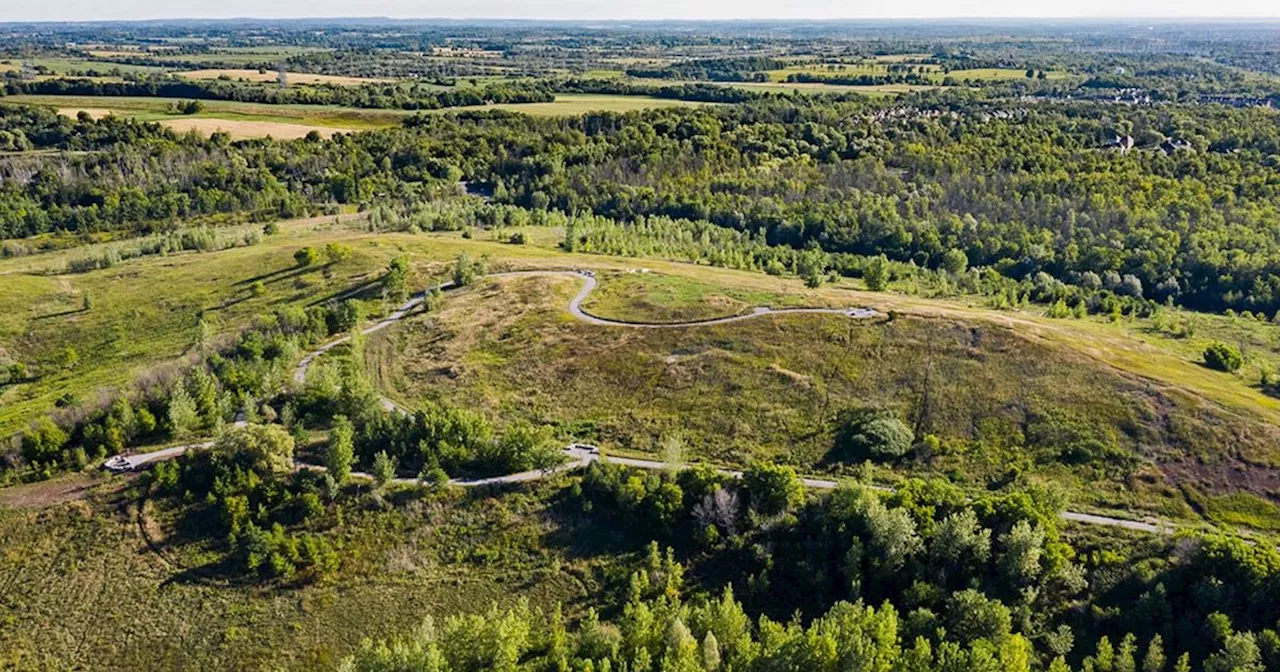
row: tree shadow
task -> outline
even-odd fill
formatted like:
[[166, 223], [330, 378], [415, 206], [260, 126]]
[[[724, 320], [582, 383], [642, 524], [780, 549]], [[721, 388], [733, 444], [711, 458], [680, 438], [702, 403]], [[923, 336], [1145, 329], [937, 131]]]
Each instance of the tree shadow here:
[[82, 308], [66, 310], [54, 313], [33, 317], [32, 320], [43, 320], [72, 315], [88, 312], [88, 309], [82, 307]]
[[379, 280], [372, 280], [353, 285], [344, 289], [337, 290], [325, 296], [315, 298], [306, 305], [309, 307], [326, 304], [330, 302], [352, 299], [369, 299], [378, 298], [377, 290], [380, 285]]
[[259, 281], [268, 282], [274, 282], [289, 277], [293, 277], [313, 267], [303, 267], [293, 266], [265, 273], [233, 283], [235, 287], [247, 286]]

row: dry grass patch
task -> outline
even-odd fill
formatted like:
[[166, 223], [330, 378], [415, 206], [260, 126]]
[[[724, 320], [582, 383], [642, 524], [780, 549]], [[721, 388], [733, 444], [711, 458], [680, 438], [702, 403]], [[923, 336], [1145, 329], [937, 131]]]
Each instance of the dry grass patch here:
[[327, 138], [338, 132], [356, 132], [352, 129], [266, 121], [243, 121], [196, 117], [187, 117], [165, 120], [161, 120], [161, 124], [178, 132], [194, 131], [207, 136], [217, 132], [226, 132], [234, 139], [243, 139], [269, 137], [286, 140], [302, 138], [314, 131]]
[[937, 434], [946, 446], [942, 453], [897, 467], [925, 475], [942, 475], [977, 489], [1015, 473], [1064, 485], [1086, 502], [1104, 506], [1144, 506], [1168, 515], [1186, 514], [1179, 498], [1160, 500], [1170, 487], [1161, 479], [1138, 488], [1127, 482], [1128, 464], [1174, 465], [1191, 458], [1207, 466], [1202, 475], [1157, 469], [1172, 482], [1186, 477], [1217, 493], [1271, 479], [1221, 481], [1221, 475], [1241, 469], [1267, 475], [1276, 468], [1240, 459], [1243, 454], [1268, 451], [1280, 438], [1275, 427], [1229, 414], [1190, 395], [1117, 371], [1054, 343], [980, 320], [899, 316], [894, 320], [858, 321], [831, 315], [773, 315], [726, 325], [655, 331], [591, 325], [574, 320], [564, 309], [580, 284], [570, 277], [492, 280], [449, 297], [443, 310], [415, 319], [373, 337], [368, 354], [382, 386], [407, 406], [424, 399], [480, 410], [500, 424], [519, 417], [559, 426], [563, 436], [594, 441], [614, 449], [651, 452], [662, 435], [679, 432], [688, 437], [692, 455], [738, 465], [755, 456], [782, 460], [818, 469], [832, 447], [837, 414], [844, 409], [873, 406], [890, 409], [915, 427], [918, 435]]
[[[270, 70], [261, 71], [254, 69], [200, 69], [176, 74], [191, 79], [218, 79], [224, 77], [237, 80], [242, 79], [253, 82], [275, 82], [278, 78], [278, 71]], [[302, 84], [319, 84], [358, 85], [370, 83], [387, 83], [395, 81], [383, 78], [368, 78], [304, 73], [286, 72], [287, 83], [291, 85]]]

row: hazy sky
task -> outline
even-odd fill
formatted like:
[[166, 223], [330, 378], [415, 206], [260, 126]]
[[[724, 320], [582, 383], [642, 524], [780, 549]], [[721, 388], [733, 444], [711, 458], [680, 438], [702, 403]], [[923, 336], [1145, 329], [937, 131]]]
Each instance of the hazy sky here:
[[910, 0], [867, 2], [840, 0], [365, 0], [166, 0], [0, 0], [0, 21], [250, 17], [277, 18], [355, 16], [385, 16], [399, 18], [521, 18], [582, 19], [839, 18], [1018, 17], [1280, 17], [1280, 0]]

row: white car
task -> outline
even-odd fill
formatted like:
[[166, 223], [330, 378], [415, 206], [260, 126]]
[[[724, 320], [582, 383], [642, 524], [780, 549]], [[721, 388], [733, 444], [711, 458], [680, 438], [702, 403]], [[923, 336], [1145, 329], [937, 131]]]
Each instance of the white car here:
[[132, 470], [132, 466], [128, 459], [120, 455], [116, 455], [107, 460], [103, 465], [103, 468], [115, 472], [123, 472]]

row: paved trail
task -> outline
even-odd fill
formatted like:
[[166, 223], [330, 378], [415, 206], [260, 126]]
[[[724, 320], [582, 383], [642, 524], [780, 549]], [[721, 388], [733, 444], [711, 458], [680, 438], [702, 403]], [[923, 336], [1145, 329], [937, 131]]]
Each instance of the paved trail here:
[[[582, 304], [597, 287], [597, 280], [590, 271], [555, 270], [532, 270], [489, 274], [489, 278], [509, 278], [543, 276], [573, 277], [583, 279], [583, 286], [566, 308], [576, 319], [593, 325], [630, 328], [657, 329], [673, 329], [726, 324], [777, 314], [822, 314], [841, 315], [856, 319], [872, 318], [881, 314], [871, 309], [799, 308], [775, 309], [758, 306], [749, 314], [710, 319], [667, 323], [641, 323], [615, 320], [592, 315], [582, 309]], [[582, 468], [599, 459], [641, 469], [667, 469], [670, 465], [664, 462], [624, 457], [603, 457], [593, 447], [572, 444], [565, 448], [566, 461], [555, 469], [530, 471], [483, 479], [450, 479], [451, 484], [463, 487], [472, 487], [529, 482], [557, 473]], [[1172, 533], [1175, 525], [1161, 520], [1140, 521], [1076, 512], [1062, 512], [1062, 518], [1070, 522], [1107, 526], [1153, 533]], [[120, 471], [135, 470], [151, 462], [173, 458], [189, 450], [209, 447], [213, 442], [203, 442], [142, 454], [111, 457], [103, 467]], [[425, 291], [411, 298], [383, 319], [362, 330], [362, 334], [371, 334], [402, 320], [427, 299]], [[310, 366], [319, 356], [351, 339], [347, 335], [320, 346], [303, 357], [296, 369], [294, 379], [299, 384], [304, 382]], [[803, 477], [804, 486], [815, 489], [833, 489], [840, 485], [836, 481]], [[391, 400], [383, 397], [380, 402], [388, 410], [408, 413]], [[457, 288], [457, 283], [449, 281], [438, 285], [443, 291]], [[740, 471], [719, 469], [723, 473], [739, 479], [742, 475]], [[393, 482], [404, 484], [417, 484], [416, 479], [396, 478]], [[322, 468], [299, 463], [299, 468], [318, 469]], [[357, 471], [356, 476], [371, 477]]]
[[[841, 309], [831, 308], [791, 308], [775, 309], [763, 306], [754, 308], [751, 313], [720, 318], [664, 323], [646, 323], [609, 319], [593, 315], [583, 310], [582, 304], [597, 287], [598, 283], [593, 273], [589, 271], [549, 270], [531, 270], [494, 273], [485, 277], [492, 278], [549, 277], [569, 277], [583, 280], [583, 286], [566, 307], [568, 312], [579, 320], [593, 325], [651, 329], [677, 329], [727, 324], [776, 314], [822, 314], [841, 315], [856, 319], [872, 318], [881, 315], [876, 311], [864, 308]], [[426, 300], [426, 292], [413, 296], [391, 314], [363, 330], [366, 335], [379, 331], [401, 320]], [[349, 341], [349, 337], [341, 337], [322, 346], [304, 357], [295, 371], [295, 382], [304, 383], [309, 366], [316, 358], [335, 347]], [[438, 284], [441, 290], [457, 289], [457, 284], [451, 280]]]

